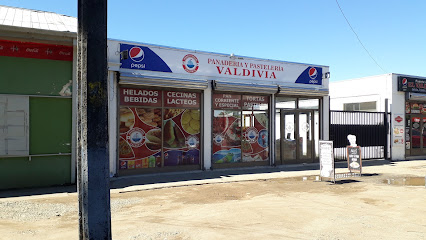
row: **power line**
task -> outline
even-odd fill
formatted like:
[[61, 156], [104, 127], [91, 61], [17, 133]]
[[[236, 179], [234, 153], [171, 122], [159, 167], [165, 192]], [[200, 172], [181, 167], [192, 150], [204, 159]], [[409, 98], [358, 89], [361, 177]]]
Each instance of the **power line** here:
[[339, 0], [336, 0], [336, 2], [342, 14], [350, 28], [355, 35], [361, 45], [367, 53], [369, 56], [380, 69], [385, 73], [387, 73], [388, 72], [384, 70], [372, 56], [368, 50], [366, 48], [360, 39], [358, 35], [355, 31], [346, 17], [338, 1]]

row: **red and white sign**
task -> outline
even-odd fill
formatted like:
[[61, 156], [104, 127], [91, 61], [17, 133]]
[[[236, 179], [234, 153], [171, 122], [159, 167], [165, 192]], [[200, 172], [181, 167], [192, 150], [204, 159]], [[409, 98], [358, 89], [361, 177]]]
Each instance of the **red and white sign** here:
[[122, 105], [133, 106], [146, 106], [161, 107], [162, 92], [158, 90], [137, 89], [135, 88], [120, 88], [120, 104]]
[[216, 109], [241, 109], [241, 95], [227, 94], [213, 94], [213, 108]]
[[0, 40], [0, 56], [21, 57], [26, 58], [47, 59], [52, 60], [73, 61], [73, 46], [55, 45], [38, 43], [3, 40]]
[[395, 121], [399, 123], [403, 121], [403, 118], [401, 116], [397, 116], [395, 119]]
[[190, 108], [199, 108], [200, 106], [200, 93], [188, 92], [169, 91], [165, 91], [165, 97], [164, 102], [165, 100], [164, 106], [167, 107], [171, 107]]

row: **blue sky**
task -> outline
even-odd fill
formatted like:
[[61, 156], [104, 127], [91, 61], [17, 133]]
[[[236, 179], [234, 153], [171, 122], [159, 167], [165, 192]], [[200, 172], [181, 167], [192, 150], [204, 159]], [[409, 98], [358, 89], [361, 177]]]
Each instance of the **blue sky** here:
[[[377, 66], [360, 44], [343, 17], [335, 0], [266, 0], [262, 1], [240, 0], [190, 1], [162, 0], [130, 0], [124, 1], [108, 0], [108, 38], [118, 39], [197, 50], [286, 61], [317, 64], [330, 66], [331, 81], [382, 74], [391, 72], [426, 77], [426, 0], [403, 0], [339, 0], [340, 5], [349, 21], [364, 45], [380, 66]], [[54, 12], [77, 17], [77, 0], [2, 0], [0, 4], [5, 5]]]

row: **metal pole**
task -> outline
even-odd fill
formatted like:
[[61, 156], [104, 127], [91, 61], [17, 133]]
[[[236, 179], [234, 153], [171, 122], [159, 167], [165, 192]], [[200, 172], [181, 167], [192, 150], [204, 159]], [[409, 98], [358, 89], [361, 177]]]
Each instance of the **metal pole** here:
[[[387, 160], [389, 159], [388, 154], [389, 149], [388, 146], [388, 136], [389, 132], [388, 117], [388, 98], [386, 98], [385, 101], [385, 105], [384, 122], [385, 128], [386, 130], [385, 135], [384, 137], [386, 138], [384, 150], [385, 160]], [[405, 134], [404, 137], [405, 139]]]
[[107, 0], [78, 0], [78, 74], [77, 87], [78, 103], [77, 144], [78, 148], [77, 155], [77, 162], [78, 180], [77, 184], [79, 204], [79, 239], [111, 239], [111, 225], [109, 175], [108, 124], [107, 67]]

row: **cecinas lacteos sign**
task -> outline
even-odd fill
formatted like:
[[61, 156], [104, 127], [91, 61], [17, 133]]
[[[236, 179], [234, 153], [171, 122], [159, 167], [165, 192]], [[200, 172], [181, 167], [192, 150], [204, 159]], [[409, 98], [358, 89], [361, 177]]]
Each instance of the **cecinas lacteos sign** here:
[[279, 83], [296, 83], [305, 84], [322, 85], [323, 71], [322, 67], [278, 61], [273, 61], [250, 58], [234, 57], [230, 57], [229, 55], [187, 51], [188, 50], [173, 49], [161, 47], [125, 44], [120, 44], [121, 60], [121, 68], [139, 70], [143, 70], [207, 76], [212, 76], [261, 81], [273, 81]]
[[426, 93], [426, 79], [422, 79], [409, 77], [399, 76], [398, 79], [398, 91], [408, 92], [425, 93]]

